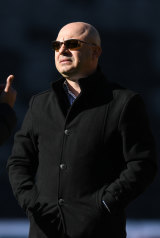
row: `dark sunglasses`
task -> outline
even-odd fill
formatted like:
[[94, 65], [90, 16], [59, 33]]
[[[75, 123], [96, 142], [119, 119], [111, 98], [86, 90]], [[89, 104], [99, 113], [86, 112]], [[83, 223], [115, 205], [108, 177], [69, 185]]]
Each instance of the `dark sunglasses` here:
[[52, 49], [56, 51], [60, 51], [59, 50], [61, 47], [63, 43], [67, 49], [74, 50], [80, 48], [82, 44], [83, 43], [96, 46], [96, 44], [92, 43], [90, 43], [76, 39], [70, 39], [62, 42], [58, 41], [52, 41]]

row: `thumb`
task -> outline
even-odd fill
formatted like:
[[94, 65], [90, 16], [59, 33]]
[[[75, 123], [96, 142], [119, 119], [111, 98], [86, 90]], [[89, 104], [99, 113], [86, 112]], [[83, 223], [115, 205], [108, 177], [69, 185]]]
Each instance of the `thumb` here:
[[12, 82], [14, 78], [14, 75], [9, 75], [11, 76], [7, 76], [9, 77], [7, 78], [5, 87], [4, 91], [7, 92], [8, 92], [11, 87]]

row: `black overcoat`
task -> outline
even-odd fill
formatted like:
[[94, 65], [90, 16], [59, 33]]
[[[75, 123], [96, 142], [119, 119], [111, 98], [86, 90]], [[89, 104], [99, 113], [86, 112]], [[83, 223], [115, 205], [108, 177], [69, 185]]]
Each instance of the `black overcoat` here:
[[[55, 237], [54, 228], [56, 224], [56, 216], [60, 217], [65, 233], [71, 238], [102, 238], [122, 238], [126, 237], [125, 226], [125, 207], [144, 190], [153, 179], [156, 171], [155, 152], [155, 146], [153, 138], [148, 122], [143, 101], [137, 93], [120, 87], [108, 82], [103, 74], [98, 70], [94, 75], [78, 80], [82, 91], [70, 108], [67, 97], [63, 89], [63, 78], [53, 83], [51, 90], [44, 92], [32, 97], [29, 109], [25, 117], [21, 130], [16, 134], [12, 154], [8, 161], [8, 168], [10, 181], [15, 195], [20, 205], [26, 212], [30, 220], [30, 238], [42, 238]], [[103, 199], [108, 206], [110, 213], [102, 204]]]

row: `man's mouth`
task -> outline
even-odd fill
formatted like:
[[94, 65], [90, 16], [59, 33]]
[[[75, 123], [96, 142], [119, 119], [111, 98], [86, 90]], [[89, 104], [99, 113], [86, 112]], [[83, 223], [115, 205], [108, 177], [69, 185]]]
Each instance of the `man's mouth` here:
[[62, 59], [61, 58], [60, 63], [63, 63], [72, 62], [71, 59]]

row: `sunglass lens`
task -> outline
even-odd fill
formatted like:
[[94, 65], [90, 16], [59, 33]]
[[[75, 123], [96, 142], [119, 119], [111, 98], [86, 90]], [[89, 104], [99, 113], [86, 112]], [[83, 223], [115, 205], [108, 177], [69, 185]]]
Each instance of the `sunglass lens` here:
[[59, 50], [60, 48], [60, 44], [61, 46], [60, 42], [56, 41], [54, 41], [53, 40], [52, 45], [53, 50]]
[[74, 39], [73, 40], [69, 40], [65, 42], [66, 47], [69, 49], [75, 49], [79, 47], [79, 41]]
[[[68, 40], [64, 41], [64, 43], [66, 47], [68, 49], [76, 49], [80, 47], [81, 45], [79, 41], [80, 40], [72, 39], [70, 40]], [[61, 46], [63, 43], [63, 42], [57, 41], [53, 41], [52, 44], [52, 49], [56, 51], [58, 51], [61, 47]]]

